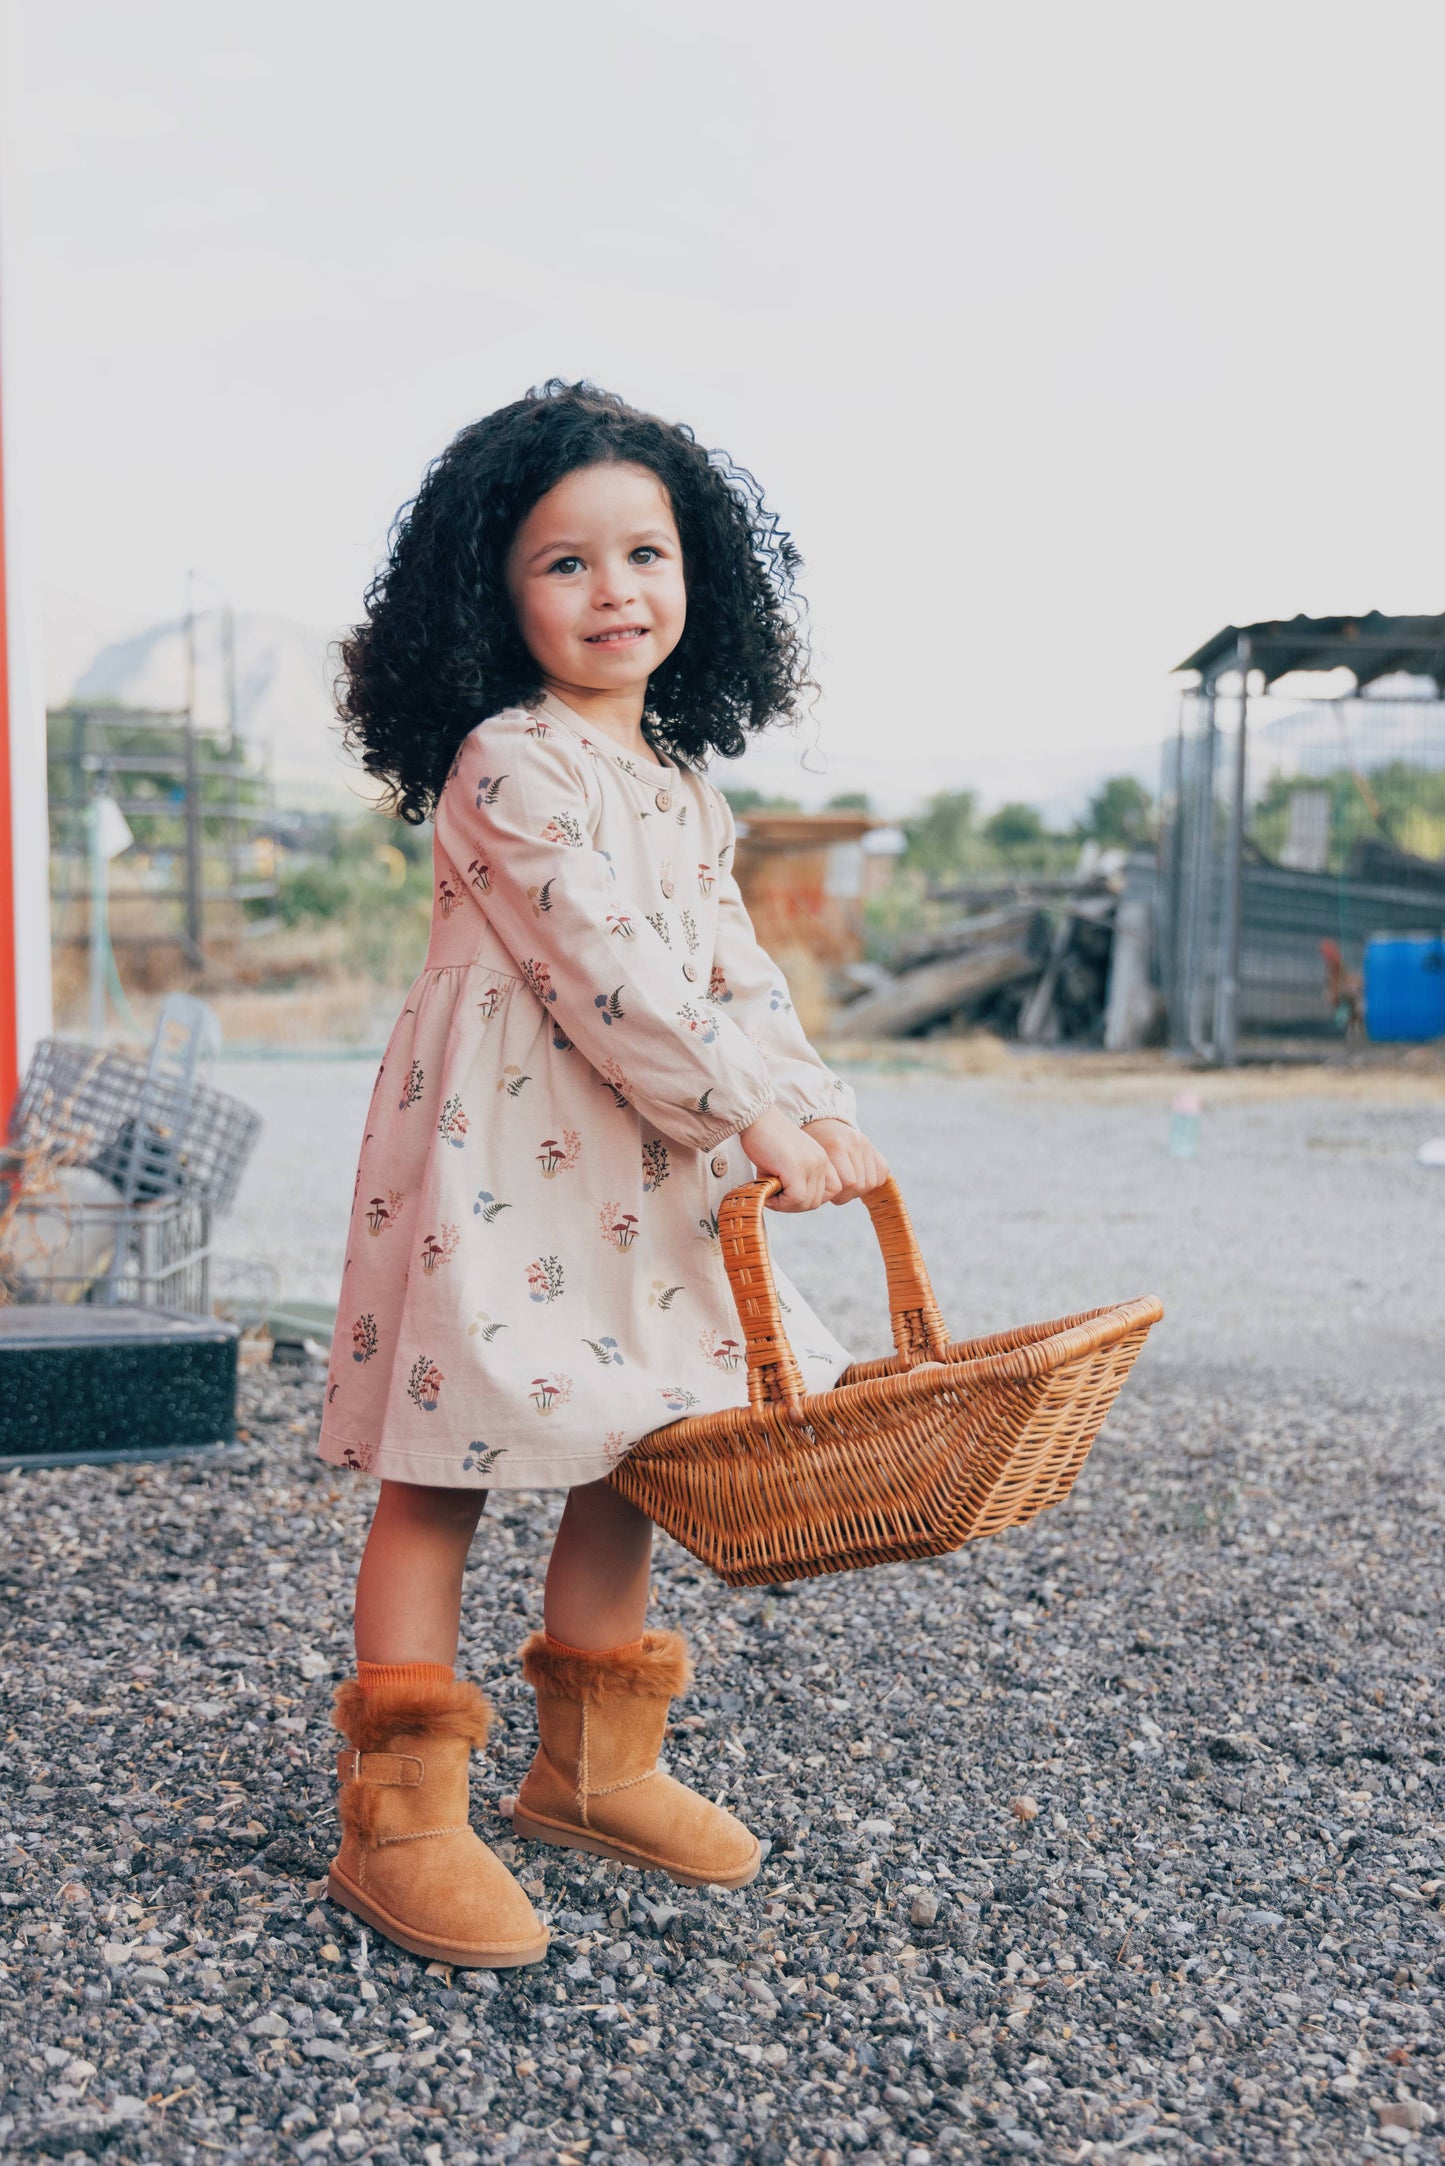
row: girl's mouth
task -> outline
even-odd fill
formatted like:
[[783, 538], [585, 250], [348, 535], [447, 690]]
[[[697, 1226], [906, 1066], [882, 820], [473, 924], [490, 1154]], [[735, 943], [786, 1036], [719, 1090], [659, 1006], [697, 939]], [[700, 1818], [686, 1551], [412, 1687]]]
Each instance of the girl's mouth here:
[[587, 635], [587, 643], [592, 644], [618, 645], [633, 642], [646, 635], [646, 627], [630, 627], [595, 635]]

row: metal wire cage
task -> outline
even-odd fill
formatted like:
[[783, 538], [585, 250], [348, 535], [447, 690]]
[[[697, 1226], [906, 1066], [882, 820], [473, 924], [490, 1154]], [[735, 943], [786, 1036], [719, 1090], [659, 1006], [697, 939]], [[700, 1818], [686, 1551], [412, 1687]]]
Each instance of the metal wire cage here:
[[144, 1063], [76, 1041], [48, 1037], [37, 1043], [11, 1124], [10, 1144], [17, 1151], [38, 1145], [67, 1152], [70, 1162], [94, 1167], [134, 1201], [183, 1192], [202, 1197], [217, 1215], [229, 1208], [261, 1126], [260, 1117], [242, 1102], [187, 1077], [167, 1076]]
[[0, 1160], [0, 1302], [129, 1305], [196, 1314], [211, 1313], [211, 1222], [230, 1204], [261, 1125], [252, 1110], [163, 1061], [159, 1040], [148, 1065], [86, 1044], [54, 1038], [40, 1041], [30, 1064]]

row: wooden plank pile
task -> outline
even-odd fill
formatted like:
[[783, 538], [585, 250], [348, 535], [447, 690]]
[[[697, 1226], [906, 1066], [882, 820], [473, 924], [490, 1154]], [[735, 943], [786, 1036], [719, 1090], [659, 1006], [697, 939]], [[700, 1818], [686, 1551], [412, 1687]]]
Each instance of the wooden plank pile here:
[[960, 915], [925, 932], [912, 932], [898, 939], [886, 961], [852, 964], [836, 974], [834, 1034], [850, 1038], [926, 1036], [979, 1026], [1032, 1043], [1102, 1042], [1115, 919], [1123, 879], [1111, 868], [1077, 876], [961, 885], [935, 892], [929, 900], [958, 905]]

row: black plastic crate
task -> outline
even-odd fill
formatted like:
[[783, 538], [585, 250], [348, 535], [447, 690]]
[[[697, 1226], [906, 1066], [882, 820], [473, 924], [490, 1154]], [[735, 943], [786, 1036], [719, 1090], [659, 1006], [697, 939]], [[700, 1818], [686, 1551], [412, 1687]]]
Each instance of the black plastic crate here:
[[93, 1308], [65, 1303], [0, 1307], [0, 1468], [130, 1460], [156, 1460], [234, 1444], [239, 1326], [223, 1318], [123, 1307]]

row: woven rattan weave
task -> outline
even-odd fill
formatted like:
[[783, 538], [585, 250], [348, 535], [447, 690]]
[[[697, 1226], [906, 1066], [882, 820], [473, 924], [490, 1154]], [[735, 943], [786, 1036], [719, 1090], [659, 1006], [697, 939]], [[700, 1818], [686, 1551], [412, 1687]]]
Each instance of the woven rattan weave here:
[[766, 1584], [944, 1553], [1028, 1519], [1065, 1496], [1163, 1304], [1146, 1297], [974, 1341], [949, 1341], [901, 1195], [891, 1177], [864, 1198], [885, 1260], [895, 1356], [851, 1364], [828, 1391], [808, 1393], [783, 1328], [764, 1232], [764, 1203], [782, 1184], [771, 1176], [730, 1190], [718, 1212], [722, 1251], [747, 1344], [748, 1407], [678, 1420], [645, 1435], [614, 1468], [612, 1485], [732, 1585]]

